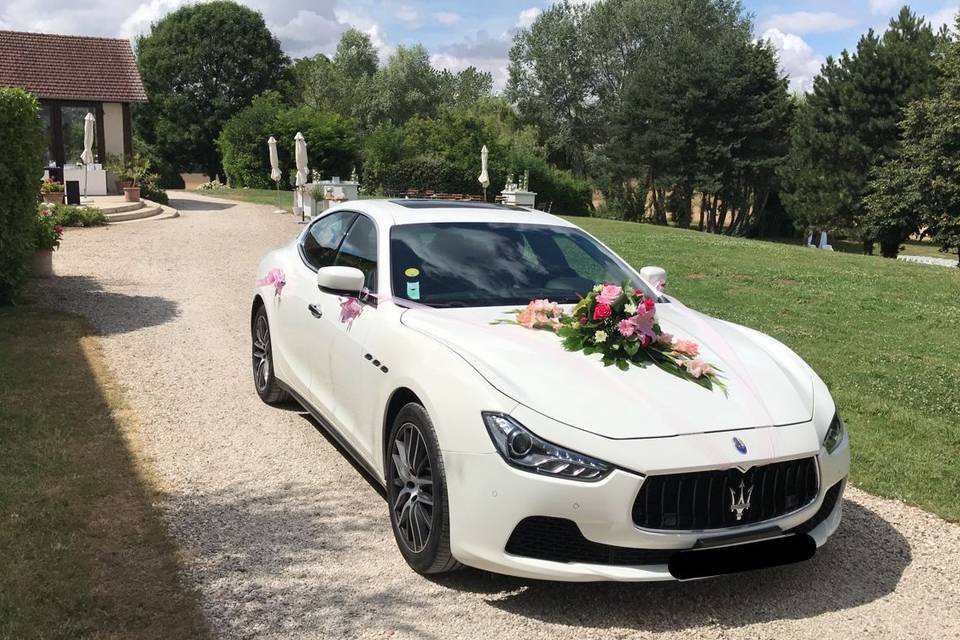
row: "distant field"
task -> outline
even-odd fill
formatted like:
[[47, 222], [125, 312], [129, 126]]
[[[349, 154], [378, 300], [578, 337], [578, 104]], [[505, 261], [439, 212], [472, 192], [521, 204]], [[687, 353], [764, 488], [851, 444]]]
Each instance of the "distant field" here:
[[595, 219], [574, 218], [575, 222], [598, 236], [637, 267], [655, 263], [668, 271], [668, 290], [698, 310], [767, 332], [797, 351], [819, 372], [831, 389], [851, 432], [854, 483], [872, 493], [906, 500], [957, 522], [960, 516], [960, 271], [835, 252], [814, 251], [801, 247], [709, 235], [693, 231]]

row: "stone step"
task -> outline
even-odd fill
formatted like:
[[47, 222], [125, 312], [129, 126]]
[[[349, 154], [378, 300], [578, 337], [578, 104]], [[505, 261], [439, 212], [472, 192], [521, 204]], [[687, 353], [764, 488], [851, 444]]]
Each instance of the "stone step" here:
[[119, 204], [109, 206], [97, 205], [102, 210], [104, 214], [108, 216], [137, 210], [145, 206], [145, 201], [141, 199], [136, 202], [126, 202]]
[[169, 219], [179, 217], [179, 213], [176, 209], [150, 201], [143, 200], [144, 206], [134, 211], [119, 213], [107, 216], [109, 224], [124, 224], [144, 221], [161, 220]]

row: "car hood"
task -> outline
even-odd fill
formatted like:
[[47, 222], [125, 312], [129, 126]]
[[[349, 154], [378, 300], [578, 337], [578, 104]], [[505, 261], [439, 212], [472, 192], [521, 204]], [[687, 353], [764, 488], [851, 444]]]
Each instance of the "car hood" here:
[[715, 431], [785, 425], [811, 421], [813, 413], [813, 380], [811, 371], [795, 354], [775, 340], [737, 325], [713, 319], [674, 301], [657, 305], [657, 318], [663, 330], [681, 339], [695, 340], [701, 347], [701, 358], [717, 366], [727, 389], [711, 391], [652, 366], [631, 368], [627, 371], [603, 366], [599, 356], [565, 351], [559, 338], [550, 331], [526, 329], [515, 325], [491, 324], [493, 320], [509, 318], [504, 308], [438, 309], [411, 309], [403, 312], [401, 323], [444, 344], [465, 359], [496, 389], [532, 410], [571, 426], [612, 439], [654, 438]]

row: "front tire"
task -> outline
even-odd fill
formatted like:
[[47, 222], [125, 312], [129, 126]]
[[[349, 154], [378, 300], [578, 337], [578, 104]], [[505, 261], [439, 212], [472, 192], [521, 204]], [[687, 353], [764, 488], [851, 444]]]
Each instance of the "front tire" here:
[[429, 416], [420, 404], [410, 403], [402, 408], [393, 421], [387, 441], [387, 492], [391, 523], [398, 547], [408, 564], [419, 574], [436, 574], [454, 570], [463, 566], [451, 555], [449, 516], [444, 467], [436, 434]]
[[261, 304], [254, 314], [251, 326], [252, 338], [252, 358], [253, 374], [256, 391], [263, 402], [272, 405], [281, 404], [290, 400], [289, 396], [279, 385], [274, 372], [272, 353], [272, 343], [269, 323], [265, 309]]

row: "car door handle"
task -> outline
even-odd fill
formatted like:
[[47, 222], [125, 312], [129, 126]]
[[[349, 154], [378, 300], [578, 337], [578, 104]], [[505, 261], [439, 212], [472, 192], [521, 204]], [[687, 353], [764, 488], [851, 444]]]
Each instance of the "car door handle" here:
[[322, 309], [318, 305], [314, 304], [308, 304], [308, 308], [310, 312], [314, 318], [321, 318], [323, 314]]

